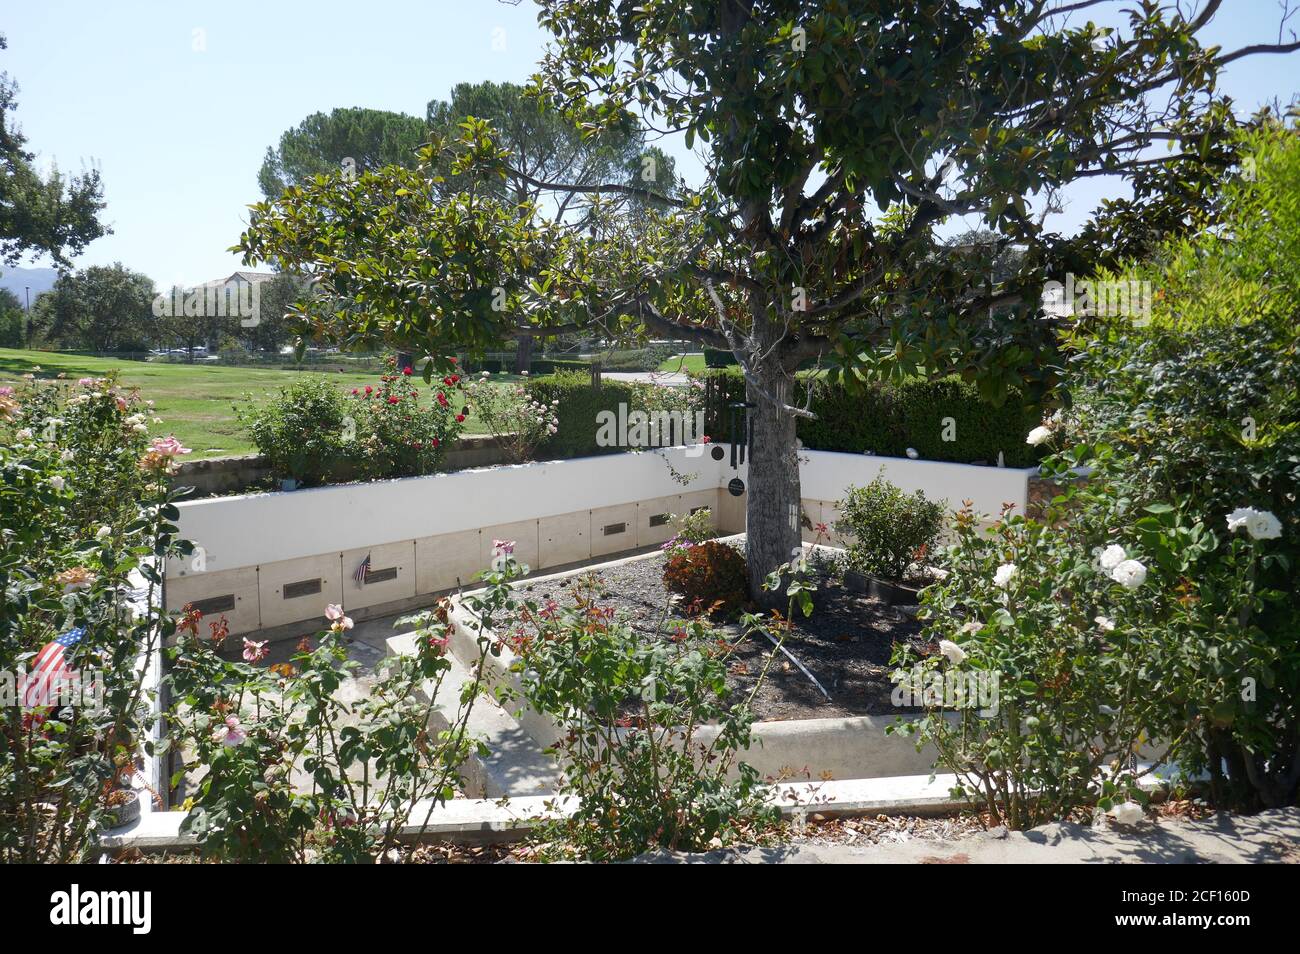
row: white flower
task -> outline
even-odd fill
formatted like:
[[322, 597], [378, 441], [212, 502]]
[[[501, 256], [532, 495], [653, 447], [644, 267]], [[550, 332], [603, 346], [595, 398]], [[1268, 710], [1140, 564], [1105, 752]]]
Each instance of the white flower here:
[[72, 462], [75, 458], [75, 452], [70, 449], [66, 449], [60, 455], [60, 461], [66, 463]]
[[1109, 812], [1116, 823], [1122, 825], [1136, 825], [1145, 818], [1145, 812], [1139, 804], [1131, 801], [1126, 801], [1111, 808]]
[[20, 441], [32, 439], [33, 435], [33, 431], [29, 428], [24, 428], [17, 431], [15, 435], [16, 439]]
[[939, 650], [951, 665], [959, 665], [968, 658], [968, 654], [957, 644], [948, 640], [939, 640]]
[[974, 633], [979, 631], [983, 628], [983, 624], [979, 621], [975, 620], [971, 620], [962, 625], [958, 631], [959, 634], [966, 635]]
[[1127, 559], [1115, 566], [1111, 573], [1111, 578], [1128, 589], [1135, 590], [1143, 585], [1147, 576], [1147, 568], [1138, 560]]
[[1113, 619], [1103, 615], [1098, 615], [1094, 620], [1095, 624], [1104, 632], [1112, 632], [1115, 628], [1115, 623]]
[[1018, 569], [1014, 563], [1007, 563], [999, 566], [995, 572], [994, 577], [994, 584], [1005, 589], [1010, 585], [1011, 580], [1017, 575]]
[[1101, 567], [1105, 572], [1110, 573], [1121, 563], [1127, 559], [1127, 554], [1124, 548], [1117, 544], [1111, 544], [1102, 551], [1099, 557], [1099, 563]]
[[65, 489], [66, 483], [65, 479], [59, 475], [55, 475], [48, 478], [48, 482], [55, 491], [61, 492]]
[[96, 539], [101, 541], [107, 539], [112, 533], [111, 527], [107, 525], [102, 525], [97, 529], [95, 536]]
[[1262, 511], [1247, 507], [1238, 508], [1228, 515], [1227, 520], [1229, 532], [1234, 532], [1244, 527], [1253, 539], [1275, 539], [1281, 536], [1282, 526], [1277, 517], [1271, 511]]
[[1040, 425], [1032, 429], [1029, 433], [1026, 439], [1027, 444], [1035, 446], [1041, 445], [1051, 438], [1052, 432], [1048, 427]]
[[148, 430], [147, 424], [139, 423], [131, 426], [131, 430], [136, 433], [146, 433]]
[[1247, 531], [1253, 539], [1275, 539], [1280, 537], [1282, 532], [1282, 526], [1279, 520], [1271, 511], [1260, 511], [1255, 513], [1247, 523]]

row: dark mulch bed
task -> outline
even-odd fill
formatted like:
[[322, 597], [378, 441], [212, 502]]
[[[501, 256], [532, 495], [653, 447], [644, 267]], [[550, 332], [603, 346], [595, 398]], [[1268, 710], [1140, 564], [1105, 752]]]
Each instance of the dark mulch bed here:
[[[919, 642], [920, 622], [896, 608], [850, 591], [829, 580], [823, 580], [814, 596], [814, 612], [808, 619], [796, 614], [795, 626], [783, 644], [831, 694], [830, 702], [786, 656], [779, 654], [754, 700], [756, 719], [765, 721], [869, 715], [896, 715], [906, 711], [892, 704], [888, 665], [894, 641]], [[660, 632], [670, 598], [662, 582], [664, 558], [658, 555], [600, 570], [600, 605], [609, 606], [652, 639]], [[743, 639], [728, 680], [747, 693], [754, 685], [774, 644], [757, 632]], [[535, 600], [554, 599], [562, 605], [572, 605], [571, 579], [523, 584], [522, 588]], [[728, 625], [729, 638], [743, 638], [740, 626]]]

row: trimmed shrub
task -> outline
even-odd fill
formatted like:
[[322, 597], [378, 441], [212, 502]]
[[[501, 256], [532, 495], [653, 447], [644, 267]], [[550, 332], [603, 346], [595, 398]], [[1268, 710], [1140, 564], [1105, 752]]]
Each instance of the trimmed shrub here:
[[732, 352], [721, 349], [716, 349], [705, 347], [703, 351], [706, 368], [717, 369], [737, 366], [737, 360]]
[[664, 345], [652, 345], [644, 348], [595, 353], [590, 360], [600, 363], [604, 370], [626, 372], [647, 372], [657, 370], [662, 363], [678, 351], [676, 347]]
[[1005, 464], [1012, 467], [1029, 467], [1038, 462], [1042, 454], [1026, 442], [1027, 433], [1041, 422], [1041, 409], [1024, 402], [1020, 392], [1012, 390], [1001, 407], [980, 399], [977, 387], [955, 377], [936, 381], [907, 381], [893, 391], [892, 400], [906, 446], [916, 449], [922, 459], [961, 462], [984, 461], [993, 465], [1002, 451]]
[[[1012, 389], [1003, 405], [996, 406], [981, 399], [977, 387], [954, 377], [933, 381], [913, 379], [899, 383], [864, 385], [860, 391], [819, 380], [810, 408], [818, 417], [798, 421], [798, 435], [806, 449], [905, 457], [908, 447], [915, 449], [922, 460], [995, 464], [1000, 451], [1007, 466], [1027, 467], [1037, 463], [1042, 454], [1024, 441], [1029, 431], [1040, 422], [1041, 411]], [[729, 439], [730, 417], [726, 404], [744, 400], [744, 380], [738, 368], [715, 369], [696, 376], [706, 387], [705, 429], [717, 442]]]
[[341, 460], [348, 456], [345, 426], [349, 411], [346, 399], [335, 383], [326, 376], [302, 375], [282, 389], [277, 396], [263, 405], [258, 405], [249, 395], [242, 405], [235, 405], [236, 415], [260, 453], [267, 458], [277, 476], [289, 477], [309, 486], [325, 482]]
[[746, 561], [737, 549], [722, 542], [710, 540], [677, 551], [668, 558], [663, 577], [665, 587], [671, 592], [681, 595], [691, 610], [729, 616], [738, 611], [746, 599], [747, 587]]
[[[534, 357], [529, 362], [529, 375], [546, 375], [563, 371], [580, 371], [586, 373], [590, 372], [591, 362], [587, 360]], [[467, 357], [463, 359], [461, 365], [467, 373], [477, 373], [484, 370], [494, 373], [502, 373], [513, 374], [515, 370], [515, 360], [513, 355], [477, 358]]]
[[660, 387], [647, 383], [604, 380], [598, 389], [592, 387], [589, 374], [568, 372], [532, 379], [527, 386], [531, 399], [550, 408], [556, 400], [557, 430], [538, 450], [540, 456], [556, 458], [587, 456], [625, 451], [627, 447], [601, 446], [597, 443], [600, 413], [606, 411], [618, 416], [620, 403], [630, 412], [636, 410], [648, 412], [677, 411], [684, 415], [693, 414], [696, 404], [695, 389]]
[[929, 501], [921, 490], [909, 495], [880, 475], [862, 488], [850, 485], [838, 507], [841, 517], [834, 526], [838, 532], [852, 535], [853, 541], [846, 550], [850, 568], [884, 579], [902, 581], [913, 564], [924, 560], [933, 549], [943, 529], [946, 508], [942, 503]]
[[841, 386], [823, 386], [818, 389], [810, 408], [818, 417], [814, 420], [803, 419], [798, 422], [798, 435], [808, 449], [857, 453], [870, 452], [884, 456], [904, 456], [909, 445], [901, 418], [896, 388], [888, 386], [869, 388], [856, 394]]

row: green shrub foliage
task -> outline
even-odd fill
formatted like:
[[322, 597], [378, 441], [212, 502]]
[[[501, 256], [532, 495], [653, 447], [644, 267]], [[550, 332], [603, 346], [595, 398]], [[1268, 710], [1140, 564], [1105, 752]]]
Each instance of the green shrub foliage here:
[[924, 562], [933, 551], [943, 529], [947, 508], [944, 502], [929, 501], [921, 490], [909, 495], [881, 475], [864, 487], [849, 486], [844, 497], [838, 504], [840, 517], [834, 529], [853, 538], [847, 549], [849, 566], [858, 571], [891, 580], [904, 580], [913, 564]]

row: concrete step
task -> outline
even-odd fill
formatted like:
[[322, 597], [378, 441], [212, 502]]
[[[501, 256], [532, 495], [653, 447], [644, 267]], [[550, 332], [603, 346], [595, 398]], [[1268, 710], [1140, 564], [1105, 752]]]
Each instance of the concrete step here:
[[[474, 701], [467, 724], [469, 735], [483, 741], [490, 751], [487, 757], [472, 755], [464, 768], [463, 794], [471, 798], [488, 798], [543, 795], [555, 792], [559, 782], [558, 765], [529, 734], [514, 717], [487, 695], [480, 694]], [[473, 679], [470, 669], [455, 655], [448, 654], [452, 667], [436, 690], [430, 721], [432, 727], [442, 731], [457, 722], [460, 712], [462, 687]], [[390, 655], [410, 655], [415, 653], [415, 633], [406, 633], [387, 639], [387, 650]], [[427, 702], [435, 688], [430, 680], [419, 689], [420, 700]]]

